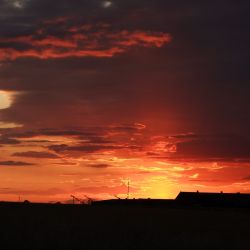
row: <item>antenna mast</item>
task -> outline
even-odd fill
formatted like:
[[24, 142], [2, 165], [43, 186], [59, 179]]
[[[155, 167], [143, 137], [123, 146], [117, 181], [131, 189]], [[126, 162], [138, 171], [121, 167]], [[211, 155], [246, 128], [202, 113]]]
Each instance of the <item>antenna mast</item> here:
[[75, 196], [73, 195], [71, 195], [71, 196], [73, 200], [72, 201], [74, 205], [76, 202], [80, 202], [78, 203], [83, 204], [83, 201]]
[[127, 188], [128, 186], [127, 195], [127, 199], [131, 198], [130, 197], [130, 180], [128, 178], [128, 184]]

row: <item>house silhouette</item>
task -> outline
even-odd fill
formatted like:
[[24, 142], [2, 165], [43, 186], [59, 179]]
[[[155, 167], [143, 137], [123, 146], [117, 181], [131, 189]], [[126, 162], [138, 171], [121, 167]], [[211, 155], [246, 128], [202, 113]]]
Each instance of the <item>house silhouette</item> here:
[[93, 202], [93, 205], [121, 205], [119, 206], [130, 205], [134, 206], [137, 205], [161, 206], [170, 207], [192, 207], [196, 206], [207, 207], [231, 207], [250, 208], [250, 194], [238, 193], [204, 193], [200, 192], [180, 192], [176, 198], [172, 200], [164, 199], [117, 199], [105, 200], [97, 201]]
[[250, 194], [238, 193], [212, 193], [200, 192], [196, 191], [198, 192], [180, 192], [178, 196], [177, 196], [175, 200], [177, 204], [182, 205], [192, 205], [211, 206], [217, 206], [244, 207], [250, 207]]

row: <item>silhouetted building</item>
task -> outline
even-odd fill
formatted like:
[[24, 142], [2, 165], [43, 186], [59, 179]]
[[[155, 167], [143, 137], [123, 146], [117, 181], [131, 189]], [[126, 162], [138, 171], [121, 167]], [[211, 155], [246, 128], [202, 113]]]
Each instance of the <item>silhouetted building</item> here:
[[234, 193], [204, 193], [200, 192], [196, 191], [198, 192], [180, 192], [178, 196], [176, 198], [176, 203], [180, 205], [192, 205], [211, 206], [220, 206], [241, 207], [250, 207], [250, 194]]

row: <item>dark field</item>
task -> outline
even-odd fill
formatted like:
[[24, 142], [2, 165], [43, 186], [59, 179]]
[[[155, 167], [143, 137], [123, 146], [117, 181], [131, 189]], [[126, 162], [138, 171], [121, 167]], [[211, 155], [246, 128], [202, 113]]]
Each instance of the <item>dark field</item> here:
[[198, 208], [175, 208], [136, 206], [126, 206], [122, 207], [114, 206], [80, 206], [48, 205], [21, 205], [0, 204], [0, 250], [17, 249], [28, 249], [32, 250], [41, 249], [85, 249], [89, 250], [94, 249], [106, 250], [133, 249], [194, 249], [205, 250], [209, 249], [230, 250], [250, 250], [250, 210], [242, 209]]

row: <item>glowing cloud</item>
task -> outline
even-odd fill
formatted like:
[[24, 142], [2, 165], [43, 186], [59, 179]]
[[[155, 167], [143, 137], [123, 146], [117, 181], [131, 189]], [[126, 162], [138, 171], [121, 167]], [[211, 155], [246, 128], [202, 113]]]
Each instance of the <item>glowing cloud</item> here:
[[[0, 60], [4, 61], [9, 60], [14, 60], [18, 58], [31, 57], [42, 59], [77, 57], [112, 57], [118, 54], [124, 53], [133, 47], [156, 48], [160, 48], [171, 42], [172, 38], [170, 34], [166, 33], [140, 30], [129, 31], [131, 30], [112, 30], [109, 24], [81, 25], [74, 25], [66, 29], [63, 36], [59, 36], [55, 34], [50, 34], [49, 28], [45, 22], [41, 28], [32, 34], [24, 36], [14, 37], [4, 37], [0, 38], [0, 42], [4, 45], [0, 50]], [[68, 20], [66, 19], [60, 19], [59, 27], [63, 29]], [[20, 50], [18, 46], [25, 46], [25, 49]], [[105, 3], [108, 5], [109, 2]]]
[[13, 123], [0, 122], [0, 129], [4, 129], [19, 128], [23, 126], [24, 125]]
[[104, 1], [102, 4], [102, 5], [104, 8], [108, 8], [112, 6], [113, 3], [110, 1]]
[[25, 0], [14, 0], [10, 1], [10, 3], [14, 8], [21, 9], [25, 6], [24, 5]]
[[[12, 105], [14, 98], [14, 97], [16, 94], [15, 92], [7, 91], [0, 91], [0, 110], [4, 110], [10, 108]], [[1, 129], [6, 128], [13, 128], [22, 127], [22, 125], [20, 124], [6, 122], [0, 121], [0, 127]]]
[[12, 103], [12, 100], [13, 94], [9, 92], [5, 91], [0, 91], [0, 110], [2, 109], [6, 109], [10, 107]]

